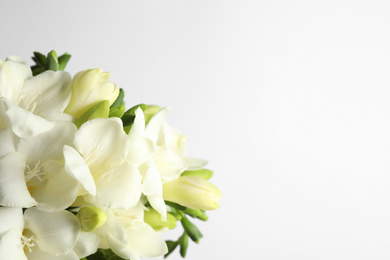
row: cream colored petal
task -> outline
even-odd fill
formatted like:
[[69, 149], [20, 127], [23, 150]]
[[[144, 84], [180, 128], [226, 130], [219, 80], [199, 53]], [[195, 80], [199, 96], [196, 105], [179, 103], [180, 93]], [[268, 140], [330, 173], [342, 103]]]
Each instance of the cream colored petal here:
[[0, 207], [0, 237], [2, 236], [11, 229], [19, 229], [20, 231], [20, 237], [24, 226], [23, 213], [22, 208], [16, 208]]
[[158, 149], [157, 149], [153, 157], [153, 159], [158, 169], [163, 180], [168, 181], [175, 179], [180, 176], [180, 175], [183, 171], [187, 169], [187, 164], [182, 157], [178, 155], [171, 149], [168, 149], [160, 148]]
[[62, 113], [69, 102], [71, 94], [71, 76], [68, 72], [60, 71], [46, 71], [25, 81], [24, 84], [22, 93], [23, 97], [18, 105], [30, 111], [33, 109], [33, 113], [41, 116], [47, 119], [58, 120], [57, 116]]
[[19, 229], [13, 228], [15, 229], [11, 229], [2, 236], [0, 238], [0, 249], [1, 259], [20, 260], [27, 260], [27, 258], [23, 250], [23, 247], [21, 242], [22, 230], [23, 229]]
[[31, 191], [31, 194], [38, 203], [37, 208], [45, 211], [49, 211], [53, 212], [63, 210], [69, 207], [75, 200], [77, 196], [78, 192], [78, 182], [73, 178], [66, 172], [63, 164], [57, 161], [50, 160], [45, 163], [43, 167], [46, 179], [41, 185], [37, 185], [35, 189]]
[[191, 171], [192, 170], [198, 170], [203, 168], [209, 163], [205, 160], [194, 158], [184, 158], [185, 161], [187, 165], [187, 170]]
[[117, 240], [121, 242], [119, 243], [127, 243], [127, 233], [125, 228], [115, 216], [112, 211], [112, 210], [105, 208], [101, 208], [105, 213], [107, 217], [106, 223], [102, 226], [101, 227], [94, 230], [93, 232], [97, 234], [101, 240], [100, 248], [109, 248], [109, 245], [107, 240], [108, 236], [109, 235], [113, 236]]
[[146, 127], [145, 132], [146, 132], [146, 136], [150, 138], [154, 143], [156, 143], [159, 135], [160, 130], [168, 115], [170, 111], [170, 109], [168, 108], [163, 108], [153, 116]]
[[138, 167], [139, 166], [151, 158], [155, 150], [155, 146], [153, 142], [149, 139], [143, 136], [139, 135], [129, 135], [129, 145], [128, 156], [128, 160], [136, 166]]
[[53, 255], [45, 252], [36, 247], [33, 247], [31, 252], [27, 251], [26, 256], [27, 254], [28, 260], [79, 260], [78, 256], [72, 251], [71, 251], [65, 255]]
[[122, 258], [127, 259], [136, 260], [140, 260], [140, 258], [136, 251], [131, 248], [126, 244], [128, 243], [124, 243], [116, 239], [116, 237], [115, 237], [110, 234], [107, 237], [107, 239], [109, 246], [116, 255]]
[[136, 110], [135, 115], [135, 119], [133, 124], [129, 133], [129, 135], [137, 134], [138, 135], [144, 135], [145, 131], [145, 119], [144, 114], [141, 108], [140, 107]]
[[5, 109], [5, 115], [9, 123], [9, 126], [17, 136], [24, 138], [35, 136], [41, 134], [50, 130], [54, 127], [55, 123], [47, 120], [13, 104], [6, 99], [2, 98]]
[[97, 250], [100, 243], [100, 239], [95, 233], [89, 232], [80, 232], [80, 234], [78, 238], [75, 246], [73, 250], [77, 255], [80, 259], [95, 253]]
[[68, 211], [48, 212], [41, 211], [35, 208], [31, 208], [26, 210], [24, 214], [25, 224], [25, 228], [30, 230], [34, 235], [37, 244], [40, 249], [45, 252], [56, 255], [67, 254], [73, 249], [80, 231], [80, 224], [76, 217]]
[[0, 159], [0, 205], [8, 207], [21, 207], [28, 208], [33, 206], [37, 204], [35, 200], [31, 196], [27, 188], [24, 173], [26, 165], [24, 157], [19, 153], [16, 152], [8, 154]]
[[142, 179], [137, 167], [130, 163], [125, 161], [122, 165], [114, 169], [102, 179], [96, 182], [97, 190], [96, 199], [98, 203], [106, 207], [113, 208], [117, 208], [128, 209], [136, 205], [140, 199], [141, 193], [141, 179]]
[[79, 182], [83, 189], [93, 196], [97, 195], [96, 194], [96, 186], [93, 178], [87, 165], [84, 161], [80, 154], [73, 148], [69, 146], [65, 145], [63, 148], [63, 152], [65, 160], [65, 169], [70, 176]]
[[5, 128], [0, 130], [0, 148], [1, 146], [0, 153], [0, 158], [9, 153], [17, 151], [16, 150], [16, 146], [18, 139], [14, 133], [9, 128]]

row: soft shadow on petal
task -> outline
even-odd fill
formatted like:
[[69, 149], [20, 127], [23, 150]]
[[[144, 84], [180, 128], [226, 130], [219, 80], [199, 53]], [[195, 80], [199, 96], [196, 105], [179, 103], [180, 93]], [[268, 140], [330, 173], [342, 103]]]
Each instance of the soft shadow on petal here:
[[25, 179], [24, 175], [24, 171], [26, 166], [24, 157], [19, 153], [16, 152], [8, 154], [0, 159], [0, 205], [10, 207], [19, 207], [28, 208], [33, 206], [37, 204], [35, 200], [31, 196], [27, 188]]
[[34, 247], [33, 249], [32, 247], [32, 252], [27, 252], [28, 260], [79, 260], [78, 256], [72, 251], [65, 255], [58, 255], [58, 256], [50, 254], [40, 250], [39, 249]]
[[187, 169], [187, 164], [182, 157], [176, 154], [172, 149], [158, 148], [155, 153], [154, 157], [153, 158], [162, 178], [166, 181], [170, 181], [175, 179], [180, 176], [180, 175], [183, 171]]
[[78, 238], [75, 246], [73, 250], [77, 255], [80, 259], [89, 255], [94, 254], [97, 250], [100, 243], [100, 239], [99, 238], [95, 233], [89, 232], [80, 232], [80, 234]]
[[11, 229], [3, 235], [0, 239], [0, 249], [1, 259], [18, 260], [27, 260], [27, 258], [23, 250], [23, 247], [21, 242], [22, 230], [23, 229], [19, 229], [15, 228]]
[[23, 213], [22, 208], [13, 208], [1, 207], [0, 210], [0, 237], [4, 235], [7, 231], [14, 228], [19, 229], [20, 229], [20, 236], [24, 226]]
[[132, 162], [137, 167], [151, 158], [155, 150], [155, 146], [153, 142], [149, 139], [143, 136], [139, 135], [129, 135], [129, 143], [128, 160]]
[[55, 161], [47, 161], [44, 165], [44, 171], [47, 178], [45, 182], [38, 186], [30, 193], [38, 203], [37, 208], [46, 211], [51, 211], [51, 212], [63, 210], [70, 206], [75, 200], [77, 196], [78, 192], [78, 182], [73, 178], [66, 172], [63, 164], [59, 162]]
[[184, 158], [185, 162], [187, 163], [187, 167], [189, 168], [185, 169], [190, 171], [193, 170], [198, 170], [203, 168], [207, 165], [208, 161], [200, 159], [194, 158]]
[[146, 132], [146, 136], [150, 138], [154, 143], [156, 143], [159, 135], [160, 130], [168, 115], [170, 111], [170, 109], [168, 108], [163, 108], [153, 116], [146, 127], [145, 132]]
[[33, 233], [36, 238], [37, 243], [40, 249], [45, 252], [56, 255], [67, 254], [73, 249], [80, 231], [80, 223], [74, 215], [68, 211], [48, 212], [41, 211], [35, 208], [26, 209], [24, 216], [25, 222], [25, 228], [29, 229]]
[[14, 102], [17, 102], [19, 98], [21, 89], [23, 87], [23, 83], [25, 79], [32, 77], [32, 73], [30, 68], [21, 58], [14, 56], [9, 56], [0, 68], [0, 96], [5, 97]]
[[94, 196], [96, 195], [96, 188], [94, 180], [87, 165], [84, 161], [80, 154], [73, 148], [66, 145], [63, 147], [63, 151], [65, 160], [65, 168], [69, 175], [78, 181], [85, 190], [90, 194]]
[[46, 71], [25, 81], [23, 88], [23, 98], [20, 106], [29, 109], [34, 104], [35, 108], [34, 113], [48, 119], [57, 120], [57, 116], [62, 113], [69, 102], [71, 95], [71, 76], [68, 72], [60, 71], [55, 72], [53, 71]]
[[115, 208], [128, 209], [136, 205], [140, 199], [141, 193], [141, 184], [142, 178], [139, 172], [137, 167], [130, 163], [125, 161], [122, 165], [116, 168], [112, 169], [105, 177], [100, 180], [96, 182], [97, 190], [96, 198], [99, 204], [111, 208]]
[[10, 127], [17, 136], [24, 138], [26, 138], [40, 134], [48, 131], [54, 127], [55, 123], [47, 120], [13, 104], [6, 99], [2, 98], [4, 102], [3, 103], [5, 106], [5, 114], [9, 123]]

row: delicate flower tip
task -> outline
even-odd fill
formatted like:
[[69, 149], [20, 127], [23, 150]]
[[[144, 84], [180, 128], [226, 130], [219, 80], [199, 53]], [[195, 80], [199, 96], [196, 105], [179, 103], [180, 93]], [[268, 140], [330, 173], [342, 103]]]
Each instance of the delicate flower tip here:
[[76, 215], [80, 222], [82, 231], [89, 232], [94, 230], [100, 227], [106, 222], [107, 218], [107, 216], [100, 208], [91, 206], [86, 206], [82, 208], [81, 208], [77, 214], [78, 215]]
[[179, 204], [193, 209], [210, 210], [214, 210], [219, 208], [218, 201], [221, 199], [222, 195], [218, 188], [216, 187], [210, 182], [200, 177], [194, 176], [183, 176], [171, 181], [163, 184], [163, 199], [169, 201], [174, 202]]

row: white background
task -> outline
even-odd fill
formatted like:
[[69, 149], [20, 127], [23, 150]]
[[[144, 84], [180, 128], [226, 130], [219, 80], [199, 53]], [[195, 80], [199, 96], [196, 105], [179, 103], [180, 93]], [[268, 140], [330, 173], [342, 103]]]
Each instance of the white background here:
[[[215, 174], [212, 180], [223, 193], [220, 209], [209, 214], [210, 221], [198, 224], [204, 236], [199, 245], [190, 244], [187, 260], [228, 259], [299, 259], [354, 259], [390, 259], [390, 3], [386, 1], [234, 1], [227, 0], [125, 1], [63, 1], [1, 1], [0, 6], [0, 60], [13, 53], [29, 60], [33, 51], [47, 52], [54, 49], [60, 54], [66, 51], [73, 55], [67, 69], [74, 74], [80, 70], [98, 67], [110, 72], [112, 81], [126, 90], [127, 107], [142, 103], [172, 107], [169, 123], [189, 135], [188, 155], [208, 159]], [[181, 259], [176, 251], [170, 259]]]

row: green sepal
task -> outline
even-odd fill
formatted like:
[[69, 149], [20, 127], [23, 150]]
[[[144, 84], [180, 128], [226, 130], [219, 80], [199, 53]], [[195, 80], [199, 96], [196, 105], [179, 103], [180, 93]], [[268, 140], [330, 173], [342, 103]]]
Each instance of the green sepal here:
[[181, 220], [184, 215], [183, 211], [173, 208], [171, 208], [169, 213], [177, 219], [175, 220]]
[[47, 70], [58, 71], [59, 64], [56, 52], [53, 49], [52, 51], [48, 53], [47, 58]]
[[174, 208], [180, 210], [185, 210], [186, 208], [186, 207], [176, 203], [168, 201], [165, 201], [165, 204], [172, 208]]
[[167, 257], [175, 250], [179, 243], [179, 241], [177, 241], [167, 240], [166, 242], [168, 250], [168, 251], [164, 256], [165, 259]]
[[163, 228], [167, 227], [169, 229], [174, 229], [176, 226], [176, 221], [177, 221], [175, 217], [169, 213], [167, 213], [167, 221], [162, 221], [161, 216], [157, 211], [151, 208], [152, 209], [146, 210], [144, 212], [144, 222], [145, 222], [150, 225], [153, 229], [157, 231], [162, 229]]
[[58, 70], [64, 70], [67, 64], [71, 57], [71, 55], [67, 53], [65, 53], [59, 57], [58, 58], [58, 64], [59, 62]]
[[75, 124], [78, 128], [84, 123], [87, 121], [97, 118], [108, 118], [109, 114], [109, 108], [110, 104], [108, 100], [104, 100], [94, 105], [89, 109], [79, 118], [74, 122]]
[[199, 230], [194, 224], [190, 222], [186, 216], [183, 216], [182, 220], [181, 218], [181, 223], [184, 229], [187, 234], [191, 239], [193, 241], [196, 243], [199, 243], [199, 241], [203, 236]]
[[121, 88], [120, 87], [118, 96], [117, 98], [111, 106], [111, 108], [113, 108], [117, 106], [124, 106], [125, 104], [124, 100], [124, 96], [125, 94], [123, 89]]
[[33, 76], [35, 76], [45, 71], [46, 69], [44, 67], [37, 65], [35, 65], [31, 67], [32, 72]]
[[142, 108], [144, 113], [145, 121], [145, 125], [147, 125], [152, 118], [157, 112], [161, 110], [161, 107], [154, 105], [149, 105], [144, 109]]
[[186, 233], [182, 233], [184, 234], [180, 237], [179, 241], [180, 247], [180, 255], [184, 258], [186, 255], [187, 250], [188, 246], [188, 235]]
[[197, 218], [203, 221], [207, 221], [208, 220], [208, 216], [206, 214], [203, 210], [197, 209], [188, 208], [183, 211], [186, 214], [190, 215], [192, 217]]
[[200, 177], [204, 179], [209, 180], [213, 175], [213, 171], [206, 169], [199, 169], [201, 170], [185, 171], [180, 175], [183, 176], [195, 176]]
[[109, 117], [116, 117], [121, 118], [125, 112], [126, 109], [124, 105], [120, 105], [118, 106], [112, 107], [110, 108]]
[[47, 60], [46, 56], [41, 53], [37, 52], [33, 52], [34, 56], [32, 58], [38, 66], [41, 66], [45, 68], [47, 65]]
[[135, 119], [135, 113], [138, 108], [141, 107], [142, 111], [143, 110], [148, 106], [144, 104], [140, 104], [135, 106], [134, 106], [128, 110], [124, 113], [121, 119], [122, 119], [123, 125], [124, 127], [132, 125]]

